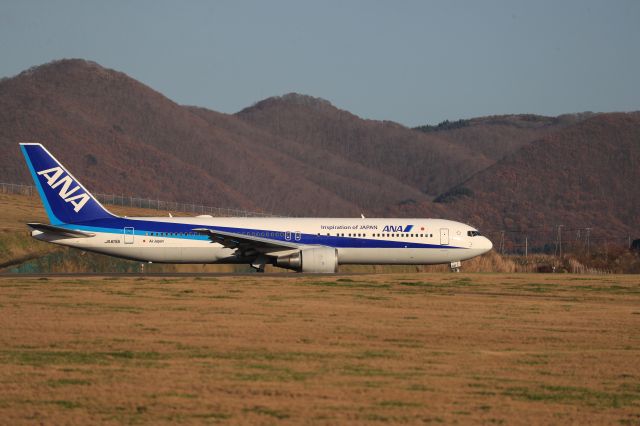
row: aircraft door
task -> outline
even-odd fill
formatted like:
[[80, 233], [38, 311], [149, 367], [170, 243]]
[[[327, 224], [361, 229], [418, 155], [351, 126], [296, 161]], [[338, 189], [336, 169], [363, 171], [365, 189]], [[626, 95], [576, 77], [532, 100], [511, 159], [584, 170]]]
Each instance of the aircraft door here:
[[295, 234], [295, 239], [296, 241], [300, 241], [301, 239], [301, 233], [300, 231], [296, 231]]
[[440, 237], [441, 245], [448, 245], [449, 243], [449, 229], [447, 228], [441, 228], [440, 231]]
[[291, 233], [290, 231], [286, 231], [285, 234], [285, 240], [289, 241], [290, 239], [291, 241]]
[[134, 242], [134, 228], [132, 227], [125, 227], [124, 230], [124, 243], [127, 244], [133, 244]]

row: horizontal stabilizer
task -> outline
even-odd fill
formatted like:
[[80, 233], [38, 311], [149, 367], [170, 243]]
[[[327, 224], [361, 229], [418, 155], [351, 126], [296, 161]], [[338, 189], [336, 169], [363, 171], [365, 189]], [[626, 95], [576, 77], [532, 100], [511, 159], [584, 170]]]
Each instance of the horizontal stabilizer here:
[[33, 229], [46, 233], [50, 234], [54, 234], [69, 238], [86, 238], [95, 236], [94, 233], [79, 231], [51, 225], [39, 223], [28, 223], [27, 225]]

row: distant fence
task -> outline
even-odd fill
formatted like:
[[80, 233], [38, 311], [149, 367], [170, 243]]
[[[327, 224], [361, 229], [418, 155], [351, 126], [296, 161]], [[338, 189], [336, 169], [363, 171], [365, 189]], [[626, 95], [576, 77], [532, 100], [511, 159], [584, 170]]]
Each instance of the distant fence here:
[[[221, 217], [272, 217], [275, 215], [270, 214], [230, 208], [205, 206], [197, 204], [183, 203], [128, 196], [111, 194], [92, 193], [102, 204], [148, 209], [162, 210], [173, 212], [180, 212]], [[32, 185], [28, 185], [0, 182], [0, 193], [9, 194], [16, 194], [33, 196], [37, 194], [36, 188]]]
[[565, 254], [572, 253], [591, 254], [592, 251], [606, 251], [610, 248], [621, 247], [631, 249], [634, 241], [637, 237], [629, 233], [621, 234], [591, 225], [551, 225], [530, 227], [526, 230], [483, 230], [483, 234], [493, 242], [495, 251], [502, 254], [517, 254], [526, 255], [530, 253], [541, 253], [550, 254], [561, 257]]

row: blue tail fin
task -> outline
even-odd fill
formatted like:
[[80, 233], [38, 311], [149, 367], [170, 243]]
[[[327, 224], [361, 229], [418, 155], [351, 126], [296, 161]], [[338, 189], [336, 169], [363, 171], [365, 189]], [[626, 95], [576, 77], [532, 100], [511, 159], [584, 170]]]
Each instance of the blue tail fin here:
[[101, 205], [46, 149], [40, 143], [20, 143], [21, 148], [51, 223], [55, 225], [81, 222], [98, 219], [115, 217]]

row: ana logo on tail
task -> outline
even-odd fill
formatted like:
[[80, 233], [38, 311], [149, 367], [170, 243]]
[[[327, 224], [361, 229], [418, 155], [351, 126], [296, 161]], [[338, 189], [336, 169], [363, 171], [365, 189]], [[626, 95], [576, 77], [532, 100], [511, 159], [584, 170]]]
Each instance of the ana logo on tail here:
[[62, 177], [64, 170], [60, 166], [37, 172], [38, 175], [44, 176], [47, 180], [47, 184], [53, 189], [60, 187], [59, 195], [65, 202], [70, 203], [74, 206], [74, 210], [77, 214], [90, 199], [89, 195], [83, 192], [79, 194], [74, 195], [80, 188], [80, 186], [76, 184], [74, 188], [70, 190], [71, 185], [75, 183], [69, 175]]

